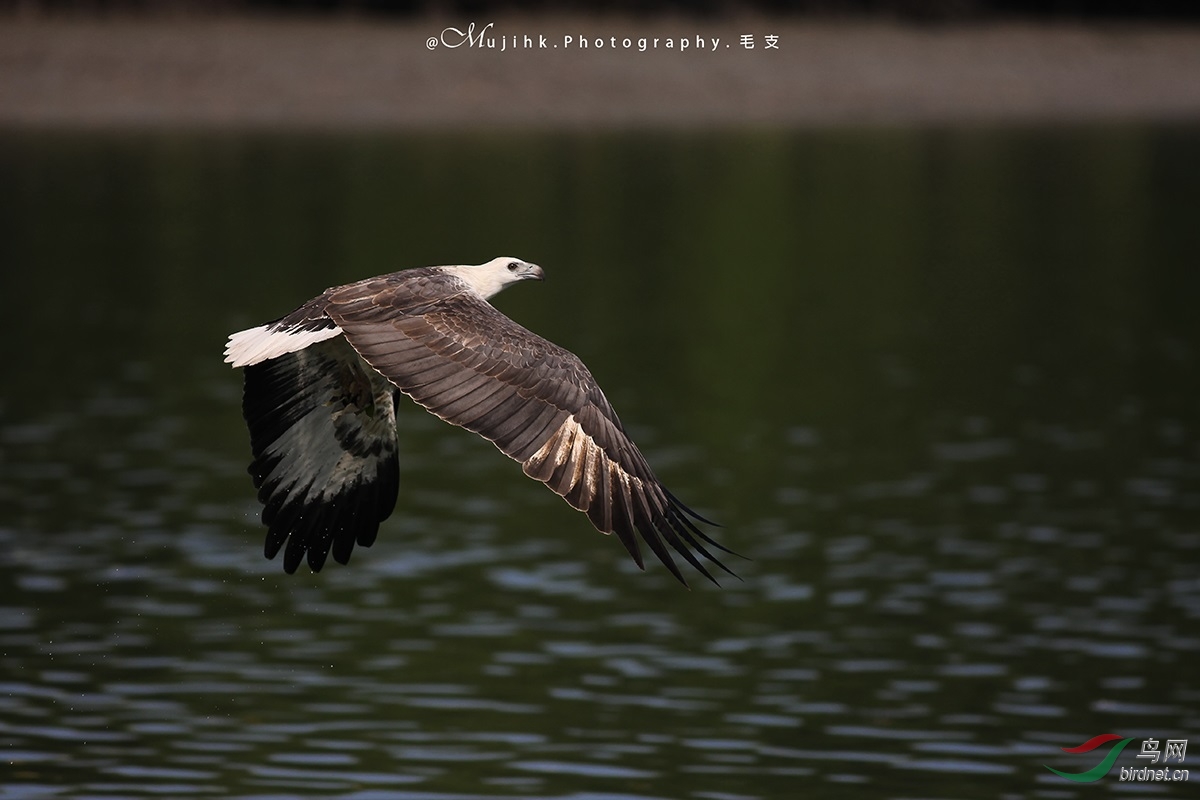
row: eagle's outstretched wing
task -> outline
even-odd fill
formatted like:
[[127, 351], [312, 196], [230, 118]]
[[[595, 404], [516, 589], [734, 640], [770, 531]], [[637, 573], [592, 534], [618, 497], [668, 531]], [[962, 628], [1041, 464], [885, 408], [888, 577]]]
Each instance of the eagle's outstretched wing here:
[[730, 572], [704, 545], [726, 550], [699, 529], [693, 520], [708, 522], [682, 504], [662, 485], [630, 438], [592, 375], [575, 355], [523, 328], [474, 293], [464, 292], [427, 300], [416, 283], [378, 279], [327, 292], [324, 310], [363, 359], [397, 388], [443, 420], [475, 432], [493, 442], [502, 452], [519, 462], [527, 475], [544, 483], [574, 507], [585, 512], [598, 531], [616, 534], [640, 568], [643, 564], [636, 533], [679, 580], [687, 585], [667, 545], [709, 579], [714, 579], [697, 555]]
[[380, 522], [390, 516], [398, 496], [398, 465], [393, 387], [365, 364], [341, 337], [316, 342], [297, 351], [269, 357], [245, 367], [243, 412], [250, 431], [253, 460], [249, 470], [264, 508], [261, 518], [268, 527], [264, 554], [272, 559], [285, 543], [284, 568], [291, 574], [305, 557], [313, 571], [320, 570], [331, 548], [336, 561], [346, 564], [356, 543], [368, 547], [375, 539]]

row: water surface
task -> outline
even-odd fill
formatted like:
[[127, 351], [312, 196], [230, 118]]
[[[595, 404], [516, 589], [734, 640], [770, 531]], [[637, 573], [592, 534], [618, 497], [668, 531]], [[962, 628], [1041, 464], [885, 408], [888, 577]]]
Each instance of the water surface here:
[[[1200, 325], [1200, 237], [1194, 225], [1200, 138], [1196, 130], [1131, 127], [692, 135], [315, 137], [3, 135], [0, 150], [0, 257], [5, 313], [0, 320], [5, 389], [0, 404], [0, 798], [317, 797], [375, 800], [474, 798], [1076, 797], [1092, 791], [1187, 797], [1186, 784], [1071, 784], [1043, 767], [1084, 772], [1102, 755], [1061, 752], [1102, 732], [1137, 738], [1116, 763], [1133, 768], [1143, 738], [1200, 738]], [[681, 589], [659, 565], [640, 573], [619, 547], [485, 443], [410, 406], [401, 409], [401, 503], [373, 548], [356, 550], [351, 566], [292, 576], [263, 558], [237, 374], [220, 363], [225, 335], [281, 315], [325, 287], [406, 266], [487, 259], [503, 252], [545, 265], [548, 282], [517, 287], [495, 301], [505, 312], [582, 356], [671, 490], [723, 526], [715, 535], [751, 560], [730, 560], [742, 579]]]

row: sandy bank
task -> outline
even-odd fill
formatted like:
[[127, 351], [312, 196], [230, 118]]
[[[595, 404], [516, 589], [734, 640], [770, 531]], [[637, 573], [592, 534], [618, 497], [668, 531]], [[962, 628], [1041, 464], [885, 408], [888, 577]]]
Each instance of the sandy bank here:
[[[917, 28], [886, 24], [824, 24], [760, 19], [706, 21], [525, 19], [475, 20], [480, 46], [461, 40], [467, 21], [389, 22], [293, 20], [108, 21], [0, 21], [0, 126], [119, 127], [341, 128], [818, 125], [1025, 121], [1200, 120], [1200, 29], [1005, 25]], [[744, 47], [742, 36], [752, 36], [754, 49]]]

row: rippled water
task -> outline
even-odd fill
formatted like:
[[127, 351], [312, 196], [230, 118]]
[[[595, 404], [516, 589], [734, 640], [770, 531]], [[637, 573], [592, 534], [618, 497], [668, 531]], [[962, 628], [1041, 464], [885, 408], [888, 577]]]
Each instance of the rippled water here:
[[[0, 797], [486, 798], [1071, 797], [1090, 791], [1044, 769], [1084, 772], [1102, 755], [1061, 752], [1103, 732], [1136, 739], [1116, 763], [1135, 768], [1141, 739], [1200, 738], [1200, 361], [1197, 131], [1080, 129], [705, 137], [319, 138], [5, 136], [0, 153], [0, 244], [6, 312], [0, 324], [5, 372], [0, 418]], [[281, 314], [326, 286], [402, 266], [484, 258], [506, 251], [546, 265], [549, 281], [501, 296], [500, 308], [584, 356], [663, 478], [687, 502], [725, 523], [717, 536], [750, 559], [730, 562], [742, 578], [683, 590], [657, 565], [645, 572], [490, 446], [411, 407], [403, 409], [401, 507], [350, 566], [291, 576], [263, 557], [236, 374], [219, 363], [225, 334]], [[1119, 782], [1115, 770], [1089, 790], [1188, 797], [1189, 785]]]

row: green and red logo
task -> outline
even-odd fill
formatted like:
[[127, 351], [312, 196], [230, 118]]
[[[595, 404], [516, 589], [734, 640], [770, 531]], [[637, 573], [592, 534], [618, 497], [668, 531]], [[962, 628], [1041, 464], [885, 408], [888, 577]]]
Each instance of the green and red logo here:
[[1066, 753], [1084, 753], [1092, 751], [1115, 740], [1120, 742], [1111, 748], [1103, 760], [1093, 768], [1081, 773], [1070, 773], [1061, 771], [1044, 764], [1047, 769], [1063, 778], [1075, 782], [1093, 782], [1098, 780], [1109, 772], [1121, 752], [1134, 739], [1124, 738], [1116, 734], [1109, 733], [1096, 736], [1075, 747], [1061, 748]]
[[[1137, 760], [1147, 759], [1147, 766], [1120, 767], [1119, 781], [1161, 781], [1165, 782], [1188, 781], [1190, 777], [1189, 769], [1179, 768], [1185, 760], [1188, 740], [1184, 738], [1166, 738], [1164, 748], [1160, 748], [1161, 741], [1157, 738], [1147, 738], [1142, 741], [1141, 751], [1136, 756]], [[1133, 739], [1110, 733], [1097, 736], [1075, 747], [1061, 748], [1066, 753], [1086, 753], [1117, 741], [1101, 762], [1091, 769], [1078, 773], [1069, 773], [1044, 765], [1048, 770], [1065, 779], [1079, 783], [1096, 781], [1108, 774], [1122, 751]]]

